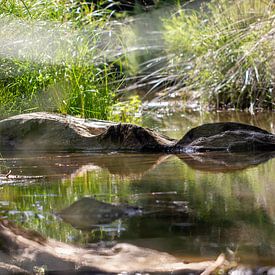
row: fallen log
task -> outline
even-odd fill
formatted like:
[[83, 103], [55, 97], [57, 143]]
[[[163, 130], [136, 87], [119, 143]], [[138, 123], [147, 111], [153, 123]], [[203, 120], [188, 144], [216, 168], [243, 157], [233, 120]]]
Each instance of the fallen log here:
[[207, 261], [203, 262], [186, 264], [174, 256], [161, 252], [124, 243], [120, 243], [110, 248], [83, 248], [67, 244], [51, 239], [46, 239], [36, 232], [26, 230], [14, 225], [7, 221], [0, 221], [0, 268], [1, 274], [32, 274], [36, 270], [45, 271], [50, 274], [73, 274], [87, 272], [83, 274], [117, 274], [123, 272], [133, 273], [138, 272], [142, 272], [160, 274], [168, 272], [177, 272], [177, 274], [183, 274], [207, 272], [212, 271], [225, 264], [225, 260], [222, 256], [216, 261]]
[[254, 126], [232, 122], [216, 123], [205, 124], [190, 130], [181, 140], [176, 140], [160, 134], [150, 129], [131, 124], [123, 124], [97, 120], [87, 120], [63, 115], [41, 112], [37, 113], [24, 114], [12, 117], [0, 121], [0, 150], [46, 151], [52, 152], [61, 151], [128, 151], [151, 152], [178, 153], [188, 153], [213, 151], [236, 152], [275, 151], [275, 135], [259, 128]]

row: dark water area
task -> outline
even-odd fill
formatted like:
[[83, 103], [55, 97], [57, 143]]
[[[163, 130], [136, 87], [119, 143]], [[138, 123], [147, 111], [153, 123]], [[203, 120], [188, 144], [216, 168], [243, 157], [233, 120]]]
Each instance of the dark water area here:
[[[185, 155], [122, 153], [112, 152], [108, 153], [40, 154], [7, 154], [0, 159], [1, 174], [0, 181], [0, 217], [37, 231], [46, 236], [69, 243], [89, 245], [102, 241], [110, 243], [126, 242], [167, 252], [189, 261], [216, 258], [222, 251], [240, 263], [253, 266], [262, 265], [275, 265], [275, 161], [274, 154], [269, 153], [253, 154], [226, 154], [216, 153]], [[263, 113], [253, 116], [242, 113], [199, 113], [192, 112], [179, 114], [162, 114], [146, 120], [145, 124], [171, 136], [179, 138], [190, 128], [206, 122], [219, 121], [235, 121], [253, 124], [274, 133], [275, 119], [273, 113]], [[81, 203], [77, 210], [77, 219], [68, 218], [64, 221], [58, 213], [86, 196], [91, 197], [100, 202], [133, 206], [140, 210], [139, 214], [133, 213], [128, 216], [110, 219], [110, 223], [99, 219], [97, 212], [101, 206], [97, 203], [86, 206]], [[10, 170], [10, 176], [5, 176]]]

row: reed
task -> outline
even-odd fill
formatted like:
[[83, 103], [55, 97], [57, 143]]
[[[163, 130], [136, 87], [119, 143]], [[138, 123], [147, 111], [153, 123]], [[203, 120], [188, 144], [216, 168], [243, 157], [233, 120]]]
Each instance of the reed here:
[[187, 85], [186, 89], [200, 91], [201, 100], [203, 104], [218, 107], [230, 107], [242, 109], [248, 108], [252, 110], [257, 107], [274, 108], [274, 77], [275, 65], [274, 58], [275, 46], [274, 42], [275, 28], [275, 9], [273, 1], [249, 0], [224, 0], [220, 1], [214, 0], [197, 11], [193, 11], [181, 9], [169, 19], [164, 20], [165, 31], [164, 36], [166, 43], [167, 52], [170, 56], [170, 66], [176, 75], [176, 79], [182, 80], [179, 89]]

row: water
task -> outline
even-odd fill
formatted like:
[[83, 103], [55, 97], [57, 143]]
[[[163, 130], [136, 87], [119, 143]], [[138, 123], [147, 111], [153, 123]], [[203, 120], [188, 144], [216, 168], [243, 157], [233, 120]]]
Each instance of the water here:
[[[239, 262], [253, 266], [258, 265], [275, 265], [275, 159], [269, 154], [250, 155], [213, 153], [205, 155], [178, 155], [123, 153], [112, 153], [108, 154], [18, 155], [4, 155], [0, 162], [2, 174], [12, 171], [9, 177], [1, 176], [0, 211], [1, 219], [9, 219], [28, 228], [34, 229], [46, 236], [69, 243], [82, 244], [91, 244], [99, 241], [118, 242], [126, 242], [167, 252], [189, 261], [216, 258], [221, 252], [225, 252]], [[146, 123], [171, 136], [179, 137], [190, 128], [205, 122], [231, 120], [253, 124], [274, 132], [274, 114], [267, 113], [252, 117], [244, 113], [221, 113], [200, 115], [194, 112], [181, 114], [166, 114], [155, 119], [147, 119]], [[69, 219], [65, 223], [57, 213], [85, 196], [92, 196], [99, 201], [118, 204], [125, 204], [141, 207], [144, 214], [117, 219], [108, 224], [95, 224], [87, 215], [79, 216], [79, 223], [71, 225]]]

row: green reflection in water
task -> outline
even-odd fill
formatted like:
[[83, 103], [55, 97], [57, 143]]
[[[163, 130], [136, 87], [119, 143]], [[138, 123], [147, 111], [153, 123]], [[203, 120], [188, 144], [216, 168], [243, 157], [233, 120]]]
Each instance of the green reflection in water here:
[[[185, 256], [208, 257], [223, 252], [228, 248], [239, 253], [242, 261], [257, 264], [275, 264], [275, 159], [271, 159], [256, 166], [252, 166], [242, 170], [236, 170], [230, 171], [230, 166], [219, 171], [211, 171], [192, 169], [188, 157], [182, 158], [175, 156], [150, 155], [132, 154], [117, 154], [113, 156], [101, 155], [85, 156], [85, 160], [80, 161], [82, 157], [77, 155], [78, 161], [83, 164], [68, 171], [67, 176], [46, 178], [42, 181], [35, 181], [31, 183], [16, 183], [2, 186], [0, 198], [2, 216], [40, 232], [44, 235], [67, 242], [81, 243], [94, 242], [101, 240], [114, 240], [125, 241], [169, 252], [176, 255]], [[83, 196], [95, 196], [98, 200], [113, 203], [126, 203], [143, 207], [145, 214], [142, 216], [119, 220], [110, 225], [92, 230], [83, 230], [75, 229], [70, 225], [63, 222], [55, 213], [66, 207]], [[11, 164], [13, 169], [22, 173], [38, 173], [34, 167], [30, 168], [30, 161], [19, 161], [5, 161]], [[61, 168], [67, 157], [60, 156], [58, 160]], [[48, 158], [49, 164], [43, 160], [43, 165], [50, 167], [53, 163], [52, 158]], [[39, 158], [34, 159], [38, 167], [42, 167]], [[67, 159], [66, 166], [71, 167]], [[70, 156], [73, 161], [76, 156]], [[46, 172], [39, 170], [42, 174]]]
[[[96, 196], [101, 200], [108, 202], [114, 202], [121, 200], [130, 193], [128, 184], [129, 180], [116, 175], [112, 175], [106, 170], [100, 169], [97, 171], [81, 171], [79, 175], [73, 176], [60, 180], [52, 180], [41, 183], [33, 183], [30, 185], [23, 185], [3, 186], [1, 192], [1, 200], [3, 205], [2, 212], [9, 220], [13, 220], [22, 224], [26, 227], [36, 230], [47, 236], [63, 241], [70, 242], [85, 242], [87, 234], [75, 229], [69, 225], [63, 223], [57, 214], [60, 210], [68, 206], [79, 198], [86, 196]], [[102, 233], [99, 228], [100, 233]]]

